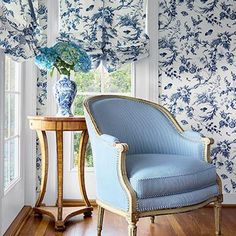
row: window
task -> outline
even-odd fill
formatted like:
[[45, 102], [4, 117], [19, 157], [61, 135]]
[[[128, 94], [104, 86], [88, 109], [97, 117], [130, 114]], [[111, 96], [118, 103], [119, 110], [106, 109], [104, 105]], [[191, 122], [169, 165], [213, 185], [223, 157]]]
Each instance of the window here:
[[21, 69], [20, 64], [12, 61], [9, 57], [5, 56], [5, 94], [4, 99], [5, 103], [4, 108], [5, 112], [4, 113], [4, 188], [5, 192], [20, 176], [19, 170], [20, 146], [20, 115], [21, 85], [20, 87], [21, 81]]
[[[74, 103], [74, 114], [78, 116], [83, 114], [83, 102], [86, 97], [102, 94], [115, 94], [131, 96], [133, 93], [133, 87], [132, 64], [125, 64], [118, 70], [109, 74], [101, 65], [97, 70], [85, 74], [83, 73], [77, 73], [75, 76], [75, 80], [77, 84], [78, 88], [77, 96]], [[77, 163], [77, 159], [80, 137], [80, 133], [74, 133], [73, 138], [73, 163], [73, 167], [76, 167]], [[86, 152], [86, 167], [93, 167], [92, 154], [90, 143], [88, 145]]]

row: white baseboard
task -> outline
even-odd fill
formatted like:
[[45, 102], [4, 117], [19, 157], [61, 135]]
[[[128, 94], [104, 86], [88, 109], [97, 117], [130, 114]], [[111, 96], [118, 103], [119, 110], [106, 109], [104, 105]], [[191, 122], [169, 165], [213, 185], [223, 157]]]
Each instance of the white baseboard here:
[[236, 193], [231, 193], [233, 194], [225, 193], [227, 194], [223, 194], [223, 201], [224, 199], [223, 204], [236, 204]]

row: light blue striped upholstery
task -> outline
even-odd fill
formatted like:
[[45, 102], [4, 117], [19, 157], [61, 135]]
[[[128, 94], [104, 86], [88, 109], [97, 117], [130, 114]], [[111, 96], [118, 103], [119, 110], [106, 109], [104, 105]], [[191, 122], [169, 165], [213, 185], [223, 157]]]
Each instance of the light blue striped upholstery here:
[[[96, 178], [97, 196], [99, 200], [116, 208], [128, 211], [129, 204], [129, 199], [127, 194], [120, 181], [118, 167], [119, 152], [115, 147], [114, 143], [118, 142], [127, 143], [130, 148], [126, 156], [126, 169], [130, 183], [137, 195], [137, 209], [140, 211], [168, 208], [173, 208], [195, 204], [206, 200], [219, 194], [216, 182], [216, 170], [213, 166], [204, 162], [204, 153], [205, 147], [200, 134], [190, 131], [182, 132], [178, 131], [172, 122], [162, 110], [140, 101], [117, 97], [109, 97], [104, 96], [88, 99], [88, 110], [94, 120], [92, 120], [85, 109], [86, 120], [92, 147]], [[97, 128], [101, 134], [96, 133], [95, 128]]]
[[135, 101], [118, 98], [106, 98], [106, 99], [95, 101], [90, 104], [90, 109], [98, 127], [101, 132], [118, 138], [120, 142], [128, 143], [129, 147], [129, 154], [140, 153], [152, 153], [175, 154], [190, 156], [194, 158], [202, 159], [203, 155], [203, 144], [199, 136], [195, 135], [191, 140], [188, 133], [184, 134], [179, 134], [173, 124], [163, 113], [152, 106]]
[[112, 145], [118, 140], [112, 136], [106, 135], [97, 136], [95, 132], [95, 129], [89, 116], [85, 110], [85, 116], [92, 148], [94, 165], [95, 166], [96, 188], [97, 199], [105, 203], [115, 207], [115, 208], [127, 211], [129, 203], [128, 202], [128, 197], [121, 184], [119, 179], [117, 170], [118, 166], [118, 161], [119, 153], [117, 149]]
[[186, 157], [174, 155], [158, 154], [137, 154], [133, 155], [128, 155], [126, 159], [126, 163], [127, 173], [130, 180], [132, 186], [136, 193], [138, 198], [150, 198], [162, 196], [179, 194], [197, 190], [211, 186], [216, 184], [216, 168], [212, 165], [205, 162], [190, 157]]
[[213, 197], [218, 195], [218, 185], [214, 185], [212, 186], [194, 191], [184, 193], [180, 194], [166, 196], [154, 198], [138, 199], [137, 202], [137, 207], [138, 211], [148, 211], [160, 209], [176, 208], [181, 207], [188, 206], [200, 203]]

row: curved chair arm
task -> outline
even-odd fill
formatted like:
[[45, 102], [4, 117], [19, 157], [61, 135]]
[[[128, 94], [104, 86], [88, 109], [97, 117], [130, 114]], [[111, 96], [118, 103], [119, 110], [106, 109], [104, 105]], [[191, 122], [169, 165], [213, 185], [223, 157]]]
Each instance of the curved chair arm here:
[[128, 212], [132, 206], [136, 209], [136, 203], [132, 201], [133, 195], [131, 197], [131, 193], [134, 193], [128, 180], [125, 163], [126, 153], [128, 150], [128, 144], [120, 143], [117, 138], [113, 137], [109, 135], [104, 134], [96, 137], [96, 147], [94, 147], [95, 172], [96, 176], [97, 186], [97, 197], [102, 203], [114, 206], [118, 209]]
[[103, 134], [101, 135], [100, 136], [100, 137], [103, 141], [107, 142], [108, 146], [109, 145], [115, 146], [117, 144], [115, 143], [120, 143], [120, 140], [119, 142], [118, 138], [112, 136], [107, 134]]
[[182, 131], [182, 136], [189, 141], [193, 142], [191, 144], [190, 146], [189, 144], [187, 148], [191, 148], [190, 149], [195, 146], [196, 147], [199, 149], [201, 149], [202, 157], [200, 155], [200, 158], [205, 160], [205, 161], [210, 163], [212, 162], [210, 158], [210, 145], [214, 143], [214, 141], [212, 138], [208, 138], [203, 136], [199, 133], [194, 131], [188, 130], [183, 132]]
[[96, 183], [97, 199], [100, 204], [106, 204], [106, 206], [112, 206], [119, 210], [127, 213], [136, 208], [136, 202], [131, 199], [136, 199], [135, 194], [128, 180], [126, 172], [125, 160], [128, 149], [128, 145], [124, 143], [120, 143], [118, 139], [110, 135], [98, 133], [88, 113], [85, 112], [86, 121], [93, 152], [93, 158], [95, 170], [96, 179]]

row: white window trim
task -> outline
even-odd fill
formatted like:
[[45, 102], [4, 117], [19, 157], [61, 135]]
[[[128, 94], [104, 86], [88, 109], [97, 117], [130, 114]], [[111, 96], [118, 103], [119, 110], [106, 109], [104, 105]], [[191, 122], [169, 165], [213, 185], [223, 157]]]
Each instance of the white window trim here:
[[[0, 148], [0, 219], [2, 216], [2, 199], [4, 195], [4, 191], [3, 186], [4, 186], [3, 181], [4, 177], [3, 168], [3, 154], [4, 156], [3, 150], [4, 149]], [[4, 126], [3, 122], [0, 122], [0, 147], [3, 147], [4, 143]], [[4, 59], [3, 53], [0, 52], [0, 71], [4, 71], [4, 62], [3, 57]], [[4, 93], [2, 92], [0, 92], [0, 110], [2, 110], [4, 105]], [[2, 74], [0, 74], [0, 91], [4, 91], [4, 79], [2, 76]], [[0, 112], [0, 121], [4, 120], [4, 113], [2, 112]], [[2, 229], [2, 221], [0, 221], [0, 235], [2, 235], [3, 234]]]
[[[17, 154], [18, 152], [17, 169], [17, 177], [14, 178], [6, 187], [3, 191], [4, 191], [4, 196], [6, 196], [9, 191], [13, 188], [14, 188], [17, 183], [22, 180], [24, 176], [24, 172], [23, 171], [24, 167], [22, 164], [23, 153], [22, 152], [22, 122], [23, 118], [22, 103], [22, 91], [23, 85], [22, 87], [23, 82], [22, 80], [23, 76], [22, 71], [22, 65], [17, 65], [17, 70], [16, 72], [19, 77], [20, 75], [20, 84], [19, 82], [17, 91], [7, 90], [6, 92], [5, 87], [5, 82], [3, 82], [4, 90], [4, 94], [3, 101], [5, 104], [5, 95], [8, 94], [18, 95], [18, 103], [16, 108], [15, 113], [18, 114], [19, 118], [16, 124], [17, 126], [17, 134], [13, 135], [6, 139], [4, 137], [3, 146], [5, 146], [5, 142], [19, 138], [18, 139], [18, 149]], [[2, 73], [4, 77], [5, 77], [5, 57], [4, 53], [2, 57], [3, 63], [3, 69]], [[5, 109], [4, 104], [1, 109]], [[4, 127], [4, 120], [2, 120], [3, 125]], [[2, 113], [5, 114], [5, 111]], [[4, 79], [3, 81], [5, 81], [5, 78]]]
[[22, 147], [22, 151], [25, 161], [24, 160], [25, 190], [25, 205], [34, 205], [36, 200], [36, 141], [36, 132], [29, 129], [29, 122], [26, 116], [31, 116], [36, 115], [37, 88], [37, 68], [34, 63], [34, 59], [31, 59], [25, 62], [24, 62], [22, 66], [23, 76], [24, 80], [23, 81], [23, 91], [27, 91], [22, 94], [22, 99], [24, 103], [22, 107], [23, 116], [22, 123], [23, 130], [22, 131], [22, 139], [23, 141], [21, 145]]
[[157, 26], [158, 18], [158, 1], [154, 0], [148, 0], [147, 3], [147, 32], [150, 38], [150, 46], [149, 57], [136, 62], [135, 63], [135, 67], [134, 71], [135, 75], [135, 97], [136, 97], [156, 102], [158, 101], [158, 44], [157, 40], [158, 38]]

